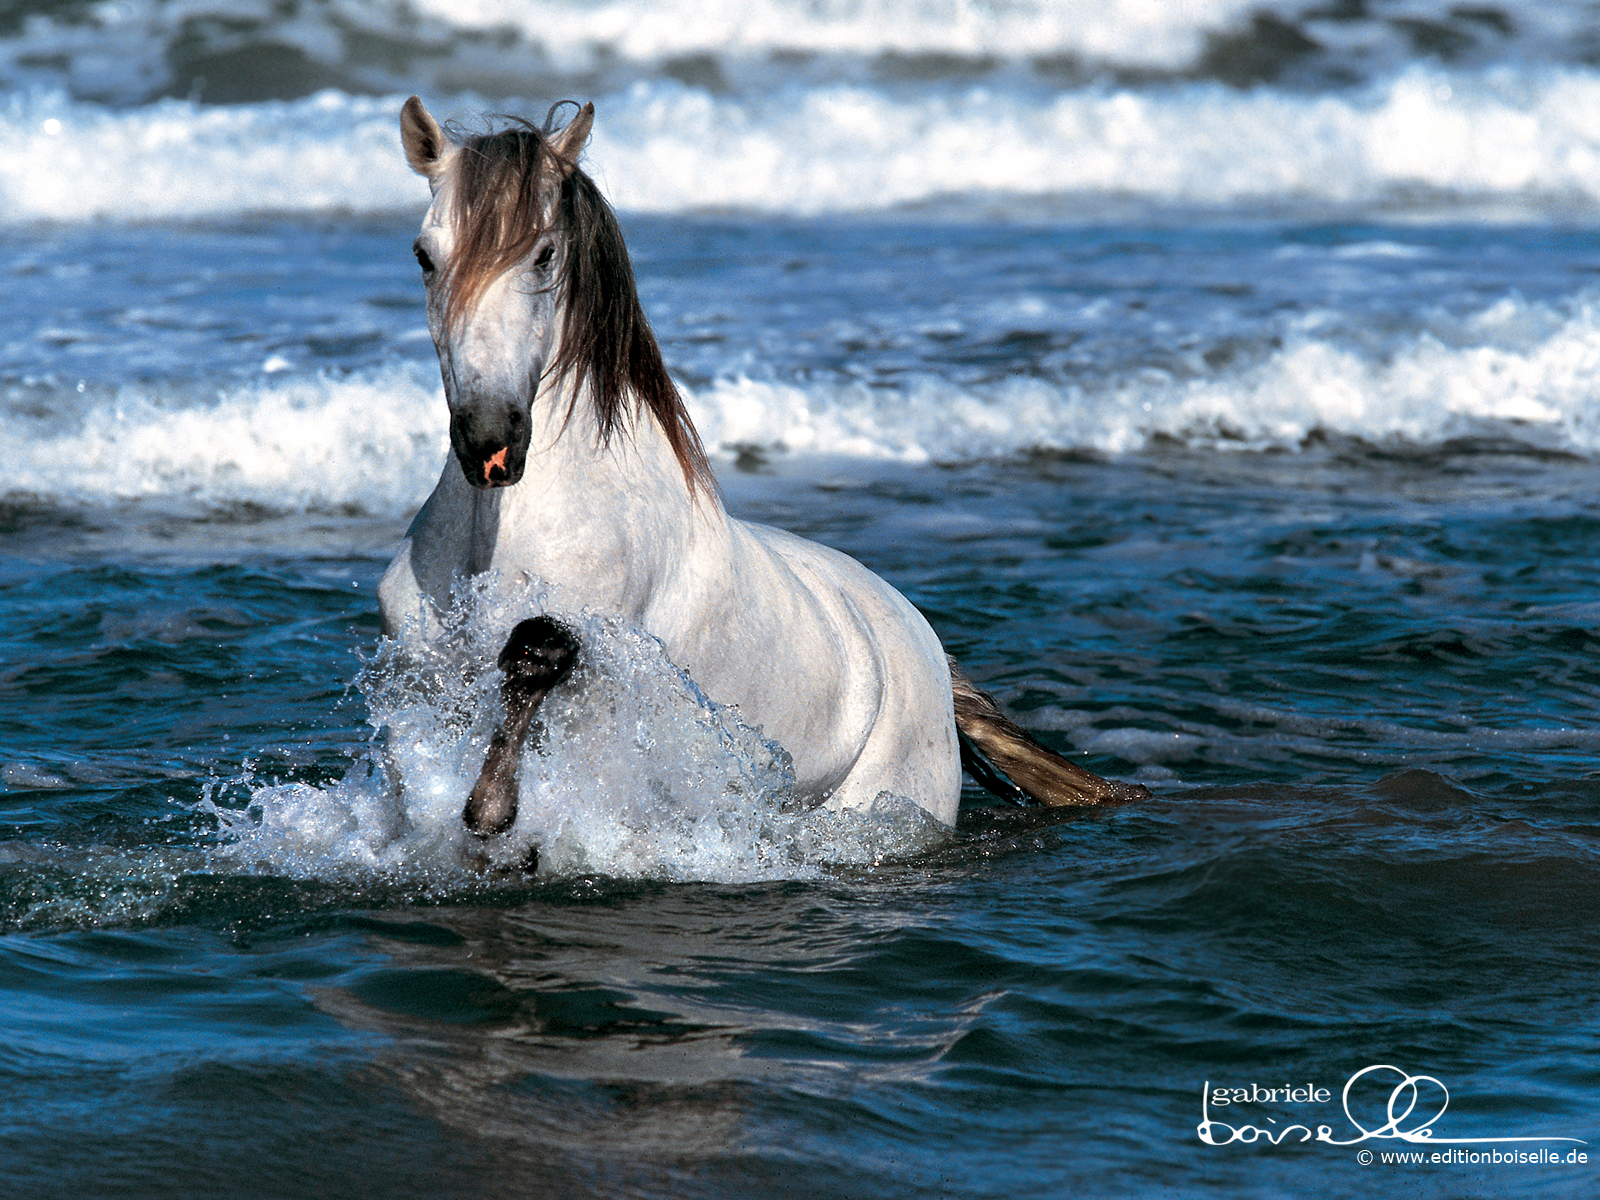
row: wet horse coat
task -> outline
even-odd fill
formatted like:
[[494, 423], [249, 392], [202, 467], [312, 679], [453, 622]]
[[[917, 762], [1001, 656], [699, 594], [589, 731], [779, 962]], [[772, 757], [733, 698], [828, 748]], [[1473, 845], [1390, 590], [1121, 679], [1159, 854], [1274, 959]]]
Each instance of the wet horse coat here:
[[[731, 706], [791, 754], [801, 798], [842, 808], [869, 806], [883, 794], [910, 799], [945, 824], [955, 821], [962, 775], [950, 665], [927, 620], [894, 589], [848, 556], [784, 532], [730, 518], [638, 302], [625, 248], [610, 209], [576, 163], [594, 118], [591, 104], [558, 133], [521, 126], [455, 144], [414, 97], [401, 113], [407, 160], [429, 180], [434, 196], [414, 248], [427, 284], [429, 318], [449, 404], [453, 455], [379, 587], [385, 627], [395, 636], [431, 638], [458, 579], [490, 571], [503, 589], [531, 579], [548, 586], [552, 609], [618, 614], [661, 639], [669, 656], [712, 700]], [[994, 711], [1012, 743], [1029, 745], [1065, 770], [1062, 803], [1114, 798], [1119, 788], [1050, 755]], [[956, 690], [977, 694], [957, 673]]]

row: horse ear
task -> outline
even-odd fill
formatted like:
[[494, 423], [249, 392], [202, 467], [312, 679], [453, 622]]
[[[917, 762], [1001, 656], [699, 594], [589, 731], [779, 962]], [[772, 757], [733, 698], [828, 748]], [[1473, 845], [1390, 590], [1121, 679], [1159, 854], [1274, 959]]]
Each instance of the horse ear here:
[[549, 136], [549, 146], [566, 165], [566, 175], [576, 168], [577, 161], [590, 134], [595, 116], [595, 110], [592, 101], [583, 105], [576, 116], [562, 129]]
[[412, 169], [437, 184], [454, 153], [454, 146], [417, 96], [413, 95], [405, 102], [400, 115], [401, 137], [407, 160]]

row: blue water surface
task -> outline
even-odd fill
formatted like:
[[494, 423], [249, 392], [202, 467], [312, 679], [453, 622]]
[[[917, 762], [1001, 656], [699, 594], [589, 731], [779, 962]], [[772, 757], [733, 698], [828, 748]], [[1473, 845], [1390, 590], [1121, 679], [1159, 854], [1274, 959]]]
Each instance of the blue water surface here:
[[[1593, 984], [1600, 914], [1600, 559], [1596, 466], [1509, 423], [1430, 442], [1318, 434], [1288, 450], [1158, 440], [1134, 453], [1042, 448], [908, 463], [730, 448], [718, 458], [736, 512], [796, 530], [862, 559], [926, 611], [953, 654], [1052, 747], [1096, 770], [1148, 783], [1150, 801], [1070, 812], [1010, 810], [970, 786], [960, 826], [941, 847], [905, 859], [836, 866], [802, 880], [671, 883], [656, 878], [320, 874], [304, 861], [248, 864], [219, 855], [216, 809], [241, 810], [282, 782], [329, 786], [374, 767], [367, 695], [355, 685], [379, 640], [374, 588], [409, 514], [370, 504], [272, 507], [176, 485], [169, 493], [80, 500], [12, 491], [0, 507], [0, 1163], [13, 1197], [1363, 1195], [1399, 1185], [1420, 1195], [1587, 1195], [1599, 1088]], [[1513, 226], [1143, 220], [1122, 225], [972, 225], [907, 219], [845, 225], [727, 218], [630, 223], [647, 300], [674, 368], [692, 388], [729, 376], [730, 355], [748, 354], [751, 374], [784, 384], [859, 376], [891, 390], [923, 374], [972, 385], [1019, 374], [1062, 384], [1120, 378], [1148, 367], [1196, 379], [1242, 372], [1271, 355], [1308, 309], [1379, 363], [1501, 298], [1573, 311], [1598, 260], [1590, 233]], [[427, 356], [407, 252], [413, 216], [53, 232], [6, 302], [12, 409], [45, 429], [119, 387], [170, 380], [173, 405], [200, 405], [275, 353], [298, 362], [322, 353], [330, 378]], [[1330, 1099], [1211, 1107], [1211, 1120], [1272, 1131], [1327, 1126], [1341, 1143], [1378, 1129], [1389, 1092], [1404, 1075], [1428, 1076], [1449, 1089], [1430, 1143], [1376, 1137], [1358, 1146], [1198, 1136], [1209, 1088], [1326, 1089]], [[1355, 1155], [1441, 1149], [1448, 1138], [1584, 1140], [1483, 1144], [1467, 1150], [1573, 1149], [1589, 1163], [1363, 1165]], [[1110, 300], [1122, 315], [1082, 326], [1034, 328], [983, 315], [1010, 292]], [[99, 290], [54, 290], [49, 263], [91, 260]], [[136, 293], [165, 287], [170, 313], [132, 322]], [[186, 294], [186, 255], [232, 265]], [[1328, 253], [1316, 248], [1412, 244], [1423, 256]], [[1340, 1089], [1367, 1066], [1399, 1070], [1357, 1085], [1347, 1116]], [[1420, 1083], [1414, 1130], [1439, 1108], [1438, 1089]], [[92, 348], [51, 343], [40, 329], [77, 328]]]

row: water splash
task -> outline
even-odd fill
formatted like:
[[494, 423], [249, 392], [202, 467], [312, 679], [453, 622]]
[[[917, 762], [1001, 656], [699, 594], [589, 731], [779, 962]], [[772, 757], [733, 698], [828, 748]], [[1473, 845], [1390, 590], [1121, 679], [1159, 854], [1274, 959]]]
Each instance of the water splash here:
[[674, 880], [744, 881], [812, 876], [831, 863], [867, 863], [915, 854], [941, 841], [947, 832], [912, 802], [884, 798], [869, 812], [806, 810], [796, 801], [790, 757], [732, 709], [709, 700], [667, 657], [660, 641], [620, 620], [591, 613], [551, 612], [574, 629], [583, 648], [572, 678], [545, 698], [535, 729], [540, 748], [522, 759], [517, 820], [508, 833], [484, 840], [467, 833], [461, 814], [499, 716], [497, 654], [512, 624], [548, 609], [544, 593], [532, 585], [501, 594], [490, 577], [463, 588], [435, 640], [387, 640], [358, 680], [381, 736], [369, 757], [328, 788], [299, 783], [254, 788], [243, 810], [210, 806], [221, 826], [218, 866], [301, 878], [409, 881], [442, 891], [525, 880], [524, 865], [536, 849], [540, 876], [599, 875]]

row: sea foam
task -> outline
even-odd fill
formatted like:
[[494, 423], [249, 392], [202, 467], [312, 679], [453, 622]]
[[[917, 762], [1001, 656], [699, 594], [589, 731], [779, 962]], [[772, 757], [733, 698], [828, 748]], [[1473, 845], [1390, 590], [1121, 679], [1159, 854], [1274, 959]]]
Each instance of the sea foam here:
[[583, 646], [575, 673], [540, 708], [535, 748], [525, 753], [518, 776], [519, 810], [511, 830], [484, 840], [468, 834], [461, 815], [497, 719], [500, 672], [492, 666], [508, 628], [521, 618], [547, 609], [545, 593], [535, 584], [502, 593], [493, 577], [480, 576], [460, 594], [436, 642], [387, 642], [360, 678], [374, 725], [384, 733], [370, 755], [333, 785], [250, 785], [243, 808], [205, 803], [220, 824], [219, 864], [292, 877], [352, 881], [383, 879], [447, 890], [467, 885], [522, 883], [534, 849], [540, 875], [738, 881], [812, 876], [830, 863], [867, 863], [914, 854], [942, 841], [948, 832], [908, 799], [882, 797], [870, 811], [839, 813], [798, 805], [789, 756], [729, 708], [713, 703], [668, 659], [659, 640], [616, 619], [584, 613], [559, 614]]
[[[1418, 65], [1358, 90], [1312, 93], [1191, 83], [1141, 89], [1096, 85], [1065, 90], [983, 87], [902, 92], [866, 85], [795, 86], [753, 96], [722, 95], [668, 80], [640, 80], [619, 94], [597, 97], [600, 115], [585, 163], [621, 209], [666, 213], [728, 208], [764, 213], [872, 212], [962, 195], [996, 198], [968, 208], [978, 214], [1002, 213], [1018, 198], [1093, 196], [1171, 205], [1431, 205], [1447, 200], [1499, 200], [1541, 213], [1600, 203], [1600, 73], [1588, 69], [1504, 66], [1473, 72]], [[427, 189], [408, 170], [399, 152], [396, 117], [402, 97], [354, 97], [331, 91], [300, 101], [208, 108], [177, 100], [117, 111], [52, 95], [13, 97], [0, 115], [0, 146], [7, 164], [0, 186], [9, 220], [186, 218], [256, 211], [381, 211], [422, 205]], [[441, 116], [471, 117], [486, 105], [470, 97], [432, 101]], [[542, 116], [544, 103], [518, 102], [501, 106]]]
[[1573, 199], [1592, 204], [1600, 195], [1600, 77], [1589, 71], [1503, 68], [1474, 74], [1416, 66], [1380, 84], [1349, 93], [1304, 94], [1261, 89], [1244, 92], [1212, 83], [1135, 90], [1100, 85], [1049, 95], [984, 89], [900, 97], [865, 88], [831, 87], [755, 100], [726, 99], [683, 87], [638, 84], [606, 110], [593, 139], [592, 160], [619, 206], [655, 212], [718, 206], [805, 213], [910, 205], [948, 194], [1113, 195], [1163, 203], [1213, 205], [1252, 202], [1357, 204], [1385, 200], [1401, 204], [1418, 190], [1438, 196]]
[[1152, 4], [1145, 0], [887, 0], [617, 0], [584, 4], [547, 0], [420, 0], [417, 9], [458, 26], [517, 29], [568, 69], [585, 69], [611, 55], [642, 61], [691, 55], [762, 56], [774, 53], [933, 54], [978, 56], [1075, 55], [1090, 59], [1176, 68], [1187, 64], [1202, 47], [1206, 31], [1228, 26], [1257, 5], [1256, 0], [1193, 0], [1181, 5]]
[[410, 172], [398, 147], [399, 98], [354, 97], [329, 91], [304, 100], [221, 107], [171, 100], [131, 109], [115, 109], [70, 99], [59, 93], [12, 94], [0, 109], [0, 144], [6, 163], [0, 184], [7, 218], [13, 221], [214, 217], [247, 212], [396, 209], [425, 202], [426, 186]]
[[[276, 373], [199, 402], [181, 402], [157, 389], [129, 385], [82, 410], [75, 423], [16, 414], [0, 416], [0, 438], [12, 449], [7, 481], [9, 491], [74, 500], [118, 501], [165, 497], [222, 505], [245, 502], [277, 510], [341, 506], [377, 513], [402, 512], [426, 498], [447, 450], [447, 415], [434, 367], [406, 362], [351, 375]], [[74, 462], [80, 469], [64, 475], [61, 463]]]
[[1183, 378], [1152, 368], [1085, 385], [1018, 377], [976, 389], [926, 375], [896, 387], [726, 379], [694, 395], [697, 426], [713, 446], [754, 445], [911, 462], [967, 460], [1039, 448], [1123, 453], [1137, 451], [1156, 439], [1219, 449], [1296, 450], [1314, 433], [1332, 433], [1371, 442], [1397, 441], [1424, 445], [1481, 434], [1586, 455], [1600, 452], [1600, 428], [1593, 417], [1592, 398], [1600, 388], [1600, 297], [1590, 294], [1558, 307], [1507, 297], [1463, 319], [1437, 318], [1430, 327], [1386, 351], [1359, 348], [1321, 330], [1321, 314], [1308, 314], [1289, 331], [1283, 346], [1256, 365]]
[[[1593, 398], [1600, 389], [1600, 295], [1586, 294], [1557, 305], [1508, 296], [1464, 317], [1436, 317], [1424, 330], [1381, 350], [1357, 346], [1324, 329], [1322, 315], [1309, 312], [1288, 331], [1283, 346], [1252, 365], [1183, 377], [1150, 368], [1084, 383], [1020, 376], [977, 387], [922, 374], [885, 386], [824, 378], [790, 381], [733, 374], [687, 392], [690, 413], [709, 448], [729, 454], [753, 446], [797, 456], [839, 456], [907, 462], [964, 461], [1044, 449], [1136, 453], [1156, 439], [1224, 450], [1295, 450], [1315, 433], [1424, 445], [1478, 435], [1583, 455], [1600, 453]], [[74, 422], [0, 415], [0, 435], [11, 448], [8, 490], [78, 502], [173, 498], [223, 506], [244, 502], [279, 511], [343, 506], [378, 515], [403, 515], [425, 499], [448, 456], [445, 403], [432, 365], [403, 362], [345, 375], [277, 372], [201, 403], [186, 404], [131, 386], [88, 406]], [[86, 469], [64, 477], [61, 462], [76, 461]]]

